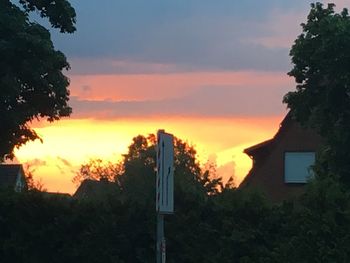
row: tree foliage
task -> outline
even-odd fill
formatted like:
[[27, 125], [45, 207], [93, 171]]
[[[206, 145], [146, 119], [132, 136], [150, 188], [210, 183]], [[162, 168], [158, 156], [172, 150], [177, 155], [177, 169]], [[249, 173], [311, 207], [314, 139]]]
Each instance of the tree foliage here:
[[[259, 193], [242, 191], [235, 189], [226, 189], [205, 199], [186, 194], [178, 198], [175, 215], [166, 216], [165, 227], [167, 242], [167, 262], [201, 262], [206, 263], [221, 262], [225, 263], [242, 262], [349, 262], [350, 255], [350, 191], [332, 178], [319, 178], [310, 183], [304, 195], [299, 199], [272, 205]], [[91, 200], [80, 200], [44, 195], [37, 191], [20, 194], [0, 191], [0, 252], [1, 262], [37, 262], [151, 262], [155, 260], [155, 208], [143, 202], [136, 202], [131, 198], [122, 200], [117, 196], [110, 196], [102, 202]]]
[[43, 18], [48, 18], [52, 26], [59, 29], [63, 33], [71, 33], [75, 31], [75, 12], [67, 0], [51, 0], [47, 1], [35, 0], [19, 0], [21, 8], [9, 0], [0, 0], [0, 118], [0, 160], [6, 157], [13, 158], [13, 147], [18, 147], [30, 140], [40, 138], [29, 125], [32, 121], [44, 118], [51, 122], [70, 115], [71, 109], [68, 104], [69, 96], [69, 80], [61, 71], [65, 69], [69, 69], [69, 65], [64, 54], [54, 48], [48, 29], [30, 19], [29, 13], [36, 10]]
[[294, 77], [297, 84], [296, 91], [288, 93], [284, 99], [293, 114], [302, 124], [311, 126], [325, 138], [326, 144], [323, 155], [320, 159], [324, 161], [318, 166], [319, 173], [337, 175], [345, 182], [350, 183], [350, 69], [350, 19], [347, 8], [340, 13], [335, 13], [333, 4], [328, 4], [326, 8], [320, 3], [311, 4], [311, 9], [306, 22], [302, 24], [303, 32], [296, 40], [290, 52], [292, 58], [293, 68], [288, 74]]
[[[85, 179], [98, 180], [104, 178], [117, 184], [125, 198], [133, 199], [136, 202], [148, 204], [154, 207], [155, 193], [155, 188], [156, 146], [156, 138], [153, 133], [147, 136], [139, 135], [133, 138], [126, 154], [124, 154], [121, 161], [116, 163], [109, 162], [104, 164], [100, 159], [91, 160], [87, 163], [82, 165], [77, 175], [72, 179], [77, 185]], [[187, 143], [175, 137], [174, 142], [174, 164], [175, 170], [174, 174], [175, 182], [175, 194], [179, 197], [187, 194], [190, 195], [199, 196], [203, 199], [209, 194], [216, 194], [223, 189], [222, 178], [215, 176], [212, 171], [208, 170], [202, 171], [196, 157], [196, 150]], [[231, 188], [230, 183], [225, 186]]]
[[47, 190], [44, 185], [41, 178], [37, 180], [34, 177], [35, 168], [34, 168], [29, 164], [27, 164], [23, 167], [24, 169], [25, 178], [28, 190], [33, 191], [37, 191], [46, 192]]
[[78, 186], [83, 181], [87, 179], [92, 180], [101, 180], [105, 179], [109, 181], [115, 181], [116, 177], [120, 174], [121, 168], [119, 163], [105, 162], [101, 159], [91, 159], [88, 163], [82, 164], [79, 170], [74, 177], [72, 181]]
[[[165, 228], [167, 247], [167, 262], [173, 263], [178, 262], [190, 263], [195, 262], [211, 263], [216, 262], [318, 262], [348, 262], [350, 258], [350, 193], [347, 187], [330, 177], [319, 177], [311, 181], [305, 192], [299, 199], [286, 201], [280, 204], [272, 204], [258, 192], [250, 192], [230, 187], [221, 187], [217, 179], [211, 179], [210, 172], [201, 170], [197, 161], [195, 149], [179, 139], [175, 139], [175, 213], [165, 217]], [[0, 191], [0, 254], [1, 262], [37, 262], [150, 262], [155, 261], [155, 228], [156, 224], [155, 201], [155, 138], [153, 134], [147, 137], [141, 135], [134, 138], [122, 162], [115, 171], [104, 169], [105, 165], [101, 161], [93, 162], [85, 175], [105, 177], [108, 171], [108, 178], [116, 182], [115, 194], [106, 196], [102, 199], [93, 198], [80, 200], [42, 194], [37, 191], [30, 191], [22, 194]]]

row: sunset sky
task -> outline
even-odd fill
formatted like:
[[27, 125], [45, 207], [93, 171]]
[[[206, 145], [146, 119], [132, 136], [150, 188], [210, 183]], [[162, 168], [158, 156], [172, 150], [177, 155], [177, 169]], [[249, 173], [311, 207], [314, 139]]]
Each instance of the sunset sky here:
[[[154, 133], [159, 129], [164, 129], [195, 146], [201, 165], [208, 160], [217, 162], [219, 174], [225, 178], [234, 175], [238, 184], [247, 173], [251, 165], [250, 159], [242, 153], [243, 149], [273, 136], [286, 112], [286, 106], [282, 104], [282, 96], [295, 88], [294, 80], [285, 74], [291, 69], [289, 53], [292, 43], [301, 32], [300, 22], [305, 22], [310, 3], [304, 0], [287, 1], [273, 0], [220, 1], [202, 0], [121, 0], [86, 0], [82, 1], [74, 0], [72, 4], [77, 12], [77, 32], [71, 35], [61, 35], [55, 30], [51, 31], [56, 48], [65, 53], [72, 68], [66, 73], [70, 79], [72, 116], [52, 124], [44, 122], [32, 123], [44, 142], [29, 143], [15, 152], [18, 162], [30, 164], [36, 180], [41, 178], [47, 190], [73, 193], [75, 189], [72, 179], [81, 164], [93, 158], [117, 161], [136, 135]], [[335, 1], [338, 10], [345, 6], [346, 1]]]

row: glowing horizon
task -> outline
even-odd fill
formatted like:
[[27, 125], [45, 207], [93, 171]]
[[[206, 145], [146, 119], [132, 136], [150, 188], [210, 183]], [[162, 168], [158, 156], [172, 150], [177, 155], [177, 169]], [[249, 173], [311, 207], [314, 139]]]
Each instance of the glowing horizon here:
[[[82, 164], [92, 159], [97, 158], [109, 161], [118, 161], [121, 155], [127, 152], [134, 136], [155, 133], [159, 129], [164, 129], [194, 146], [198, 153], [198, 159], [203, 167], [208, 160], [217, 163], [217, 172], [225, 180], [234, 175], [237, 185], [248, 172], [251, 166], [251, 160], [243, 153], [243, 149], [270, 138], [274, 135], [284, 114], [281, 98], [291, 85], [291, 78], [280, 72], [231, 71], [229, 72], [197, 72], [164, 74], [160, 73], [148, 74], [102, 75], [71, 75], [71, 104], [74, 110], [71, 119], [63, 119], [54, 123], [36, 122], [31, 125], [44, 140], [43, 145], [39, 141], [31, 142], [15, 151], [17, 159], [22, 163], [31, 165], [36, 179], [41, 179], [48, 190], [73, 193], [75, 189], [72, 179]], [[263, 99], [259, 94], [264, 91]]]
[[140, 134], [147, 135], [161, 128], [172, 133], [177, 137], [186, 141], [196, 149], [199, 162], [203, 166], [208, 160], [217, 162], [219, 176], [223, 176], [225, 181], [232, 175], [238, 184], [249, 170], [251, 165], [251, 160], [243, 153], [243, 149], [273, 136], [282, 117], [252, 118], [205, 118], [201, 119], [179, 118], [168, 118], [109, 120], [77, 119], [62, 120], [49, 126], [34, 128], [44, 140], [42, 144], [38, 141], [30, 142], [14, 152], [18, 161], [25, 164], [31, 164], [35, 179], [41, 178], [47, 191], [73, 193], [76, 189], [71, 180], [82, 164], [93, 158], [98, 158], [108, 161], [118, 161], [122, 154], [127, 152], [128, 146], [132, 143], [132, 138]]

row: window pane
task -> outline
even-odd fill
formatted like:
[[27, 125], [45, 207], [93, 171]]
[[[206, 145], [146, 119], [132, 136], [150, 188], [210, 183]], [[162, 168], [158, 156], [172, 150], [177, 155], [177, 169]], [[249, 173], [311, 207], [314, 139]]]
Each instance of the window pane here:
[[286, 152], [285, 155], [285, 182], [288, 183], [306, 183], [308, 178], [313, 175], [310, 166], [314, 164], [315, 162], [315, 153], [313, 152]]

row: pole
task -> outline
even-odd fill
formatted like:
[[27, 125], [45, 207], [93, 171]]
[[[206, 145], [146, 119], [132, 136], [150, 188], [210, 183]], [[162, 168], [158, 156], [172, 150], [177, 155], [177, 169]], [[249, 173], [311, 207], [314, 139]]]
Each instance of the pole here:
[[156, 252], [156, 263], [165, 263], [165, 246], [164, 227], [164, 215], [157, 213], [157, 233]]

